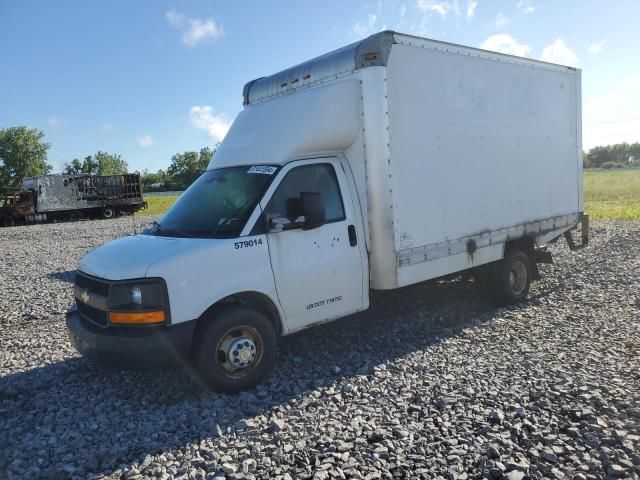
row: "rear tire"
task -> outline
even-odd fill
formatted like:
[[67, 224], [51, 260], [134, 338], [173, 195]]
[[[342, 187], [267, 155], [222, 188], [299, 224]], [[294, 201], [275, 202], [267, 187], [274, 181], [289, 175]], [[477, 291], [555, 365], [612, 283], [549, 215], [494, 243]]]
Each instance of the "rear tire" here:
[[533, 271], [530, 258], [522, 251], [518, 249], [511, 249], [506, 252], [504, 259], [493, 264], [491, 270], [491, 281], [493, 300], [500, 305], [509, 305], [518, 303], [524, 300], [528, 293], [533, 275]]
[[201, 380], [213, 390], [226, 393], [234, 393], [254, 387], [268, 375], [275, 364], [277, 349], [277, 338], [275, 330], [269, 318], [262, 313], [242, 306], [234, 305], [219, 310], [207, 318], [203, 318], [204, 323], [196, 333], [195, 345], [193, 359]]

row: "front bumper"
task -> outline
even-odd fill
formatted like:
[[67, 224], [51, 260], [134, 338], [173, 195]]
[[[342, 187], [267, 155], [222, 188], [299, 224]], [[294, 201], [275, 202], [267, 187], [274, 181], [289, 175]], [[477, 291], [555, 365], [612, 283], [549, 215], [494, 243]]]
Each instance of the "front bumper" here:
[[74, 304], [66, 314], [66, 322], [70, 338], [78, 352], [95, 363], [107, 366], [115, 366], [136, 368], [141, 367], [183, 363], [189, 354], [191, 347], [195, 325], [195, 320], [175, 325], [131, 327], [114, 327], [102, 328], [93, 324], [81, 316]]

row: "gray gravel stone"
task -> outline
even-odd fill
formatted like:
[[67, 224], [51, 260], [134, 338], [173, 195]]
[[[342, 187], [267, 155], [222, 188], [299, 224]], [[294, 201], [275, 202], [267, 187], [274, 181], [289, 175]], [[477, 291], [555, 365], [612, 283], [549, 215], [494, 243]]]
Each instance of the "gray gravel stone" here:
[[473, 283], [466, 280], [441, 281], [373, 295], [369, 311], [283, 339], [276, 369], [260, 388], [233, 397], [202, 391], [184, 370], [126, 371], [97, 368], [78, 355], [68, 341], [63, 314], [72, 301], [72, 278], [79, 259], [90, 248], [140, 228], [152, 218], [126, 217], [110, 221], [91, 221], [0, 229], [0, 407], [0, 478], [236, 478], [255, 479], [366, 478], [516, 479], [571, 478], [640, 478], [640, 271], [640, 223], [611, 222], [595, 224], [589, 248], [571, 254], [561, 242], [551, 246], [556, 264], [540, 266], [542, 280], [533, 284], [529, 301], [517, 306], [497, 310], [477, 295]]

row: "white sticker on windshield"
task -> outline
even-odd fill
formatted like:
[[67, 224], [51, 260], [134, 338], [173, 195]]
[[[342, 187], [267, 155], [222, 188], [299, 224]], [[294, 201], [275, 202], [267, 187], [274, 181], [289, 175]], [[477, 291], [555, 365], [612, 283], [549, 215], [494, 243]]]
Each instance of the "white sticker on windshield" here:
[[252, 166], [248, 171], [247, 173], [252, 174], [261, 174], [272, 175], [277, 169], [276, 167], [270, 166]]

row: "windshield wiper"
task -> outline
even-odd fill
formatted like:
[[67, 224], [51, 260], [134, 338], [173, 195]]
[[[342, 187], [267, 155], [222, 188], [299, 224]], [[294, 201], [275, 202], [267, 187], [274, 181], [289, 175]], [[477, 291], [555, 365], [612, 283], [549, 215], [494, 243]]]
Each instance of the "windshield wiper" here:
[[194, 233], [189, 231], [177, 229], [164, 229], [159, 222], [153, 220], [152, 224], [155, 229], [153, 233], [160, 236], [165, 236], [172, 237], [170, 236], [183, 237], [196, 237], [203, 236], [199, 233]]

